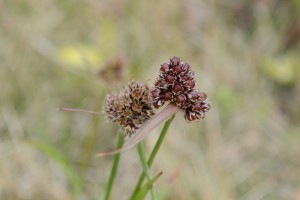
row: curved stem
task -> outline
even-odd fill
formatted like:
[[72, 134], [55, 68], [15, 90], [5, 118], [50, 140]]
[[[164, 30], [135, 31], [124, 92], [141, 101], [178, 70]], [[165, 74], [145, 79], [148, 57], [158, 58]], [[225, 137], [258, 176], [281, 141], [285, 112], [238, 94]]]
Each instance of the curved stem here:
[[[171, 123], [173, 120], [175, 116], [174, 114], [170, 119], [166, 121], [162, 130], [159, 137], [158, 141], [157, 141], [155, 146], [153, 150], [152, 151], [147, 163], [148, 163], [148, 167], [150, 168], [155, 158], [162, 143], [169, 128]], [[143, 182], [146, 175], [145, 172], [142, 172], [142, 173], [131, 196], [130, 199], [134, 199], [134, 198], [138, 192]]]

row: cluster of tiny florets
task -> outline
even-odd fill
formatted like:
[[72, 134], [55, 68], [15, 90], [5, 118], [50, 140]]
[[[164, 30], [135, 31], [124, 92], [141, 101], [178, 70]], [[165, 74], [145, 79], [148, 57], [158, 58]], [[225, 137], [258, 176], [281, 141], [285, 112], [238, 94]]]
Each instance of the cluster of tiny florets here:
[[129, 136], [136, 132], [139, 127], [154, 115], [154, 112], [152, 104], [152, 97], [150, 88], [146, 85], [135, 81], [131, 81], [122, 91], [117, 94], [112, 94], [107, 96], [106, 104], [104, 110], [107, 114], [108, 118], [114, 122], [116, 122], [121, 126], [125, 127], [126, 133]]
[[198, 119], [203, 119], [206, 113], [210, 108], [210, 104], [206, 102], [207, 97], [204, 92], [199, 92], [196, 88], [195, 73], [191, 70], [191, 66], [185, 62], [181, 62], [180, 58], [176, 57], [171, 58], [169, 63], [165, 63], [161, 65], [160, 70], [159, 76], [155, 82], [155, 88], [152, 92], [153, 100], [153, 104], [156, 109], [164, 105], [165, 102], [173, 102], [179, 107], [184, 110], [184, 116], [186, 120], [191, 121]]

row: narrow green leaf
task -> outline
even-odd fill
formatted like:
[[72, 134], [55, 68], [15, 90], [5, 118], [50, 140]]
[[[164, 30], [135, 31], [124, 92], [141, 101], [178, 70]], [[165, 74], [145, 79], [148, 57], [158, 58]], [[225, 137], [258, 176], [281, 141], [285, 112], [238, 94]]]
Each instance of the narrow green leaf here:
[[156, 181], [163, 173], [164, 172], [161, 172], [158, 174], [143, 186], [140, 189], [134, 199], [135, 200], [143, 200], [148, 192], [151, 188], [152, 186]]
[[[148, 180], [149, 182], [152, 178], [152, 177], [149, 166], [148, 166], [146, 157], [143, 145], [143, 142], [142, 141], [138, 143], [137, 148], [141, 162], [142, 166], [143, 166], [144, 172], [145, 173]], [[153, 185], [150, 189], [152, 198], [152, 200], [156, 200], [158, 199], [157, 196], [156, 191], [154, 186]]]
[[[154, 148], [151, 153], [147, 163], [149, 167], [150, 168], [157, 154], [169, 128], [171, 123], [173, 120], [175, 116], [174, 114], [169, 120], [167, 120], [160, 134], [159, 138], [156, 143]], [[146, 175], [147, 174], [143, 171], [138, 181], [132, 194], [129, 199], [135, 199], [136, 196], [143, 182]]]

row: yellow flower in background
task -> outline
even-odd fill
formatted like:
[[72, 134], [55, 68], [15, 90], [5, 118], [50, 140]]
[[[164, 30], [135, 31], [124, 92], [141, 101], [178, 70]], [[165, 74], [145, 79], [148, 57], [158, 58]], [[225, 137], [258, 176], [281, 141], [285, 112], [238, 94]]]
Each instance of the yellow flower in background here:
[[73, 45], [75, 46], [70, 46], [62, 47], [58, 50], [57, 55], [58, 60], [64, 65], [79, 68], [89, 67], [93, 67], [98, 68], [98, 66], [102, 63], [104, 58], [102, 53], [94, 47], [80, 45], [78, 46]]
[[72, 44], [64, 46], [58, 48], [57, 53], [57, 58], [59, 62], [68, 67], [82, 68], [86, 68], [86, 67], [99, 69], [100, 66], [109, 58], [113, 55], [115, 55], [118, 48], [117, 39], [117, 30], [115, 22], [111, 19], [104, 19], [99, 25], [100, 30], [99, 31], [100, 35], [98, 40], [95, 45], [81, 44]]

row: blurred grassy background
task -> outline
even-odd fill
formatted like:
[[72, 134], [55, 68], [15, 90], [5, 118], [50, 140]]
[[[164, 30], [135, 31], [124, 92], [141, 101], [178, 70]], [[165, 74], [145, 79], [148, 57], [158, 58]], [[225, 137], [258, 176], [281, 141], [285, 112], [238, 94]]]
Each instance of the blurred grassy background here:
[[[165, 199], [212, 199], [221, 200], [300, 199], [300, 105], [300, 74], [299, 70], [300, 50], [300, 0], [261, 0], [249, 1], [191, 0], [159, 1], [117, 0], [113, 1], [81, 0], [67, 0], [19, 1], [1, 0], [0, 5], [0, 73], [0, 199], [101, 199], [105, 190], [113, 157], [95, 159], [93, 154], [115, 148], [118, 127], [111, 123], [107, 123], [104, 116], [96, 117], [78, 113], [59, 113], [56, 108], [61, 106], [100, 111], [107, 93], [120, 87], [131, 79], [153, 82], [161, 64], [174, 55], [191, 64], [196, 72], [200, 91], [206, 91], [213, 106], [204, 121], [186, 124], [181, 113], [177, 115], [152, 169], [153, 174], [163, 171], [163, 175], [157, 182], [160, 196]], [[134, 149], [121, 155], [121, 163], [113, 193], [113, 199], [125, 199], [131, 194], [141, 170], [136, 150]], [[162, 127], [155, 130], [145, 141], [149, 153]]]

